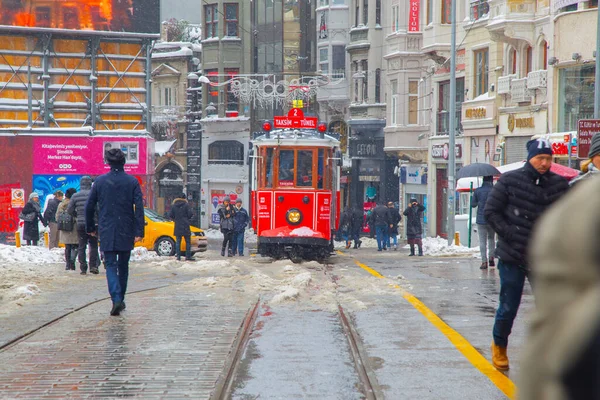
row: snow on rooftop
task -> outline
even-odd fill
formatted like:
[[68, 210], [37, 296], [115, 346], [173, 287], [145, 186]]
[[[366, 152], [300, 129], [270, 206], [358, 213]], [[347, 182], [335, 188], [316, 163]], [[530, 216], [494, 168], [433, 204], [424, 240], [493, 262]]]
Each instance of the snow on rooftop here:
[[177, 140], [172, 140], [168, 141], [156, 141], [155, 144], [155, 154], [159, 156], [163, 156], [170, 151], [173, 145], [176, 141]]

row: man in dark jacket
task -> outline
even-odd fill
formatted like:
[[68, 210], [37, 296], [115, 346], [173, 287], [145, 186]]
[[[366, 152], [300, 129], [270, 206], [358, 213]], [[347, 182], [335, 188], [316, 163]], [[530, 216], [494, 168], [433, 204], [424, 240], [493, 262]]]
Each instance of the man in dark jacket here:
[[78, 248], [78, 258], [80, 265], [81, 275], [87, 274], [88, 264], [86, 260], [87, 246], [89, 244], [90, 250], [89, 261], [90, 273], [95, 274], [99, 273], [98, 267], [100, 263], [98, 252], [98, 238], [94, 236], [90, 235], [86, 232], [86, 222], [85, 207], [91, 191], [92, 185], [92, 179], [88, 176], [83, 176], [80, 180], [80, 191], [73, 195], [66, 211], [76, 218], [77, 223], [76, 227], [79, 239]]
[[476, 221], [478, 232], [481, 257], [482, 261], [480, 269], [486, 269], [495, 266], [494, 260], [495, 242], [495, 232], [491, 226], [487, 224], [484, 213], [485, 206], [489, 194], [493, 187], [493, 176], [485, 176], [483, 180], [482, 186], [476, 189], [473, 194], [472, 205], [473, 208], [477, 207], [477, 212]]
[[62, 201], [64, 195], [62, 191], [58, 190], [54, 193], [54, 197], [48, 201], [46, 208], [44, 212], [43, 216], [48, 225], [50, 231], [49, 236], [49, 249], [53, 248], [58, 247], [59, 243], [59, 235], [57, 223], [56, 218], [56, 213], [58, 206]]
[[[105, 257], [107, 280], [110, 294], [113, 304], [110, 315], [119, 315], [125, 308], [124, 298], [126, 293], [128, 280], [130, 255], [135, 243], [143, 239], [145, 226], [143, 198], [139, 182], [135, 177], [129, 175], [124, 172], [125, 154], [118, 148], [107, 151], [106, 159], [110, 166], [111, 171], [97, 178], [89, 196], [85, 209], [86, 232], [93, 236], [100, 235], [101, 239], [100, 245]], [[94, 217], [98, 211], [98, 226]]]
[[415, 256], [415, 245], [418, 246], [418, 255], [423, 257], [422, 230], [423, 213], [425, 209], [424, 205], [419, 204], [417, 199], [413, 197], [409, 201], [408, 206], [403, 213], [406, 217], [407, 237], [407, 241], [410, 247], [410, 252], [409, 256]]
[[520, 169], [503, 174], [491, 191], [487, 200], [484, 213], [487, 222], [499, 236], [496, 254], [499, 259], [498, 268], [500, 275], [500, 302], [496, 313], [493, 331], [492, 354], [492, 363], [498, 370], [505, 370], [509, 368], [507, 353], [508, 340], [520, 303], [525, 280], [530, 275], [526, 256], [530, 238], [535, 222], [546, 209], [568, 190], [567, 180], [550, 171], [552, 160], [552, 148], [546, 139], [534, 139], [527, 143], [528, 156], [525, 165]]
[[391, 226], [391, 218], [389, 210], [385, 205], [379, 203], [374, 209], [371, 217], [375, 228], [378, 247], [378, 251], [387, 250], [387, 238], [389, 229]]
[[242, 201], [239, 197], [236, 201], [235, 209], [234, 222], [234, 233], [232, 249], [232, 253], [235, 257], [236, 253], [240, 256], [243, 256], [244, 250], [244, 241], [245, 231], [249, 221], [249, 217], [248, 213], [246, 209], [242, 207]]
[[223, 201], [223, 203], [219, 209], [218, 214], [220, 218], [220, 229], [223, 234], [224, 238], [222, 245], [221, 255], [225, 256], [226, 249], [228, 249], [228, 257], [233, 257], [233, 239], [235, 223], [234, 222], [235, 208], [230, 202], [230, 197], [226, 196]]
[[352, 239], [351, 238], [353, 218], [353, 212], [350, 207], [346, 207], [342, 213], [340, 217], [339, 226], [339, 231], [342, 237], [346, 241], [345, 248], [348, 249], [351, 247], [351, 243]]
[[354, 208], [352, 214], [352, 238], [354, 241], [354, 250], [360, 247], [362, 243], [362, 240], [360, 240], [360, 235], [362, 231], [365, 217], [363, 208], [359, 206]]
[[193, 216], [193, 212], [186, 199], [186, 195], [183, 193], [173, 201], [171, 209], [169, 213], [169, 218], [174, 221], [174, 235], [176, 238], [176, 257], [179, 262], [181, 259], [181, 240], [184, 239], [186, 244], [186, 261], [193, 261], [196, 259], [192, 257], [191, 250], [191, 232], [190, 227]]
[[388, 202], [388, 207], [390, 215], [390, 225], [387, 243], [388, 248], [391, 248], [392, 242], [393, 240], [394, 251], [397, 251], [398, 238], [398, 225], [402, 218], [398, 210], [394, 206], [394, 202]]

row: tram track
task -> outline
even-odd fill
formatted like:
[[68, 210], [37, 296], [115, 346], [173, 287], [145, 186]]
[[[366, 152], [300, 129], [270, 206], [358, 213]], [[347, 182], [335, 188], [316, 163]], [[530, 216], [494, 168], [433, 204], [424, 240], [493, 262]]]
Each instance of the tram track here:
[[[15, 345], [27, 339], [37, 333], [56, 324], [67, 317], [91, 306], [104, 301], [111, 299], [107, 296], [87, 303], [71, 310], [41, 325], [24, 333], [5, 343], [0, 346], [0, 353], [6, 351]], [[129, 292], [128, 291], [127, 295], [146, 292], [161, 289], [171, 285], [161, 285]]]

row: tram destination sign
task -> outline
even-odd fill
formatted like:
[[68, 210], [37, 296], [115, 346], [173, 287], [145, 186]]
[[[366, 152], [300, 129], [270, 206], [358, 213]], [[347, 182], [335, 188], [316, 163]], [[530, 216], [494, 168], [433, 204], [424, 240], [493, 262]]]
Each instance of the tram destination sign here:
[[293, 108], [289, 111], [287, 116], [274, 116], [274, 128], [299, 128], [316, 129], [318, 120], [316, 117], [305, 117], [303, 111], [297, 108]]
[[592, 137], [600, 131], [600, 119], [583, 119], [578, 121], [577, 138], [577, 155], [579, 159], [587, 159], [592, 139]]

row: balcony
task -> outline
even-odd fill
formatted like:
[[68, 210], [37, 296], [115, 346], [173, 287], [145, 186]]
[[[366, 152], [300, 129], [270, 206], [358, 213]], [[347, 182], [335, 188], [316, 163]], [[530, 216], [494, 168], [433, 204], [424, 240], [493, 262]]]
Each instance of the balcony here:
[[498, 88], [497, 93], [501, 95], [504, 94], [510, 94], [511, 84], [512, 80], [516, 78], [518, 76], [514, 74], [510, 74], [512, 75], [501, 76], [503, 77], [498, 78]]
[[547, 70], [539, 70], [533, 71], [528, 73], [527, 80], [527, 89], [531, 90], [540, 89], [545, 89], [547, 86]]
[[175, 122], [184, 122], [186, 114], [186, 106], [152, 106], [152, 117], [153, 121], [160, 122], [174, 121]]
[[335, 70], [327, 74], [325, 74], [330, 80], [328, 84], [321, 86], [317, 89], [317, 101], [340, 101], [349, 102], [350, 99], [349, 94], [349, 83], [345, 76], [345, 70]]
[[[450, 115], [448, 111], [441, 111], [437, 113], [437, 123], [435, 135], [439, 136], [444, 135], [449, 135], [450, 128], [449, 130]], [[458, 106], [456, 112], [455, 120], [456, 134], [462, 134], [463, 130], [462, 123], [462, 111], [460, 106]]]
[[510, 92], [512, 101], [516, 103], [529, 102], [531, 101], [531, 97], [528, 90], [527, 85], [528, 78], [523, 78], [521, 79], [513, 79], [511, 82], [511, 90]]
[[357, 28], [352, 28], [350, 31], [350, 41], [351, 43], [363, 41], [367, 41], [368, 39], [368, 27], [359, 27]]

